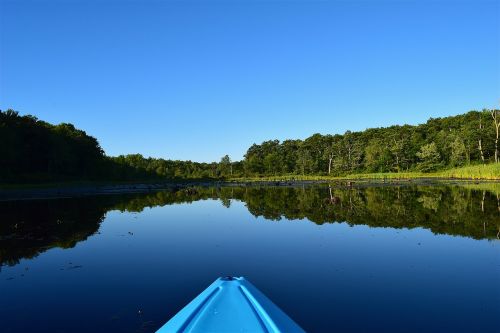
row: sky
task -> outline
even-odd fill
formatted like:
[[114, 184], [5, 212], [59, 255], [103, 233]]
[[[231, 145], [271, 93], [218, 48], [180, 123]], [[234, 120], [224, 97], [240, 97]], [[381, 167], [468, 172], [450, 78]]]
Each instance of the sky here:
[[330, 134], [396, 124], [419, 124], [430, 118], [459, 114], [475, 109], [499, 107], [500, 99], [500, 1], [405, 0], [379, 1], [242, 1], [205, 1], [30, 0], [14, 1], [0, 0], [0, 110], [11, 108], [23, 114], [31, 114], [51, 123], [69, 122], [97, 138], [108, 155], [140, 153], [146, 156], [198, 161], [215, 161], [228, 153], [233, 160], [241, 159], [250, 145], [271, 139], [303, 139], [315, 133]]

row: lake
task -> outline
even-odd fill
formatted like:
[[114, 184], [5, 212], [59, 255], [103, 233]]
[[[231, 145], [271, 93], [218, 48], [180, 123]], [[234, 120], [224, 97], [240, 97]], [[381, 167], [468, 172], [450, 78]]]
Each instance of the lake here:
[[248, 279], [308, 332], [497, 332], [500, 309], [500, 183], [482, 184], [379, 186], [352, 188], [326, 185], [286, 187], [204, 187], [137, 194], [91, 196], [79, 198], [0, 202], [0, 332], [153, 332], [219, 276], [244, 276]]

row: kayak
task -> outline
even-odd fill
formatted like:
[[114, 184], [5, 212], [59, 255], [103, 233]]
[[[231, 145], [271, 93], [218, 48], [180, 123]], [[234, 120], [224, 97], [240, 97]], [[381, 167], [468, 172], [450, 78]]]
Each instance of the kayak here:
[[248, 281], [243, 277], [221, 277], [216, 280], [206, 289], [181, 310], [155, 333], [163, 333], [184, 332], [195, 333], [202, 332], [206, 333], [213, 332], [256, 332], [277, 333], [282, 332], [293, 333], [306, 332], [301, 328], [269, 299]]

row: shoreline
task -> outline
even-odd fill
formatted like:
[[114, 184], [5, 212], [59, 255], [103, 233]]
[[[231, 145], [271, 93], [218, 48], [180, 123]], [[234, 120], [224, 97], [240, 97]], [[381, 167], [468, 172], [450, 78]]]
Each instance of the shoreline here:
[[27, 185], [11, 185], [0, 189], [0, 201], [32, 200], [74, 198], [87, 196], [147, 193], [169, 190], [179, 191], [194, 187], [231, 187], [241, 186], [300, 187], [320, 185], [328, 185], [335, 188], [358, 188], [391, 186], [434, 185], [459, 185], [492, 183], [500, 185], [500, 180], [494, 179], [476, 179], [440, 178], [434, 177], [422, 178], [418, 177], [414, 178], [341, 178], [319, 179], [301, 179], [287, 180], [278, 177], [274, 180], [269, 179], [221, 180], [213, 180], [162, 182], [114, 183], [75, 183], [45, 184], [33, 186]]

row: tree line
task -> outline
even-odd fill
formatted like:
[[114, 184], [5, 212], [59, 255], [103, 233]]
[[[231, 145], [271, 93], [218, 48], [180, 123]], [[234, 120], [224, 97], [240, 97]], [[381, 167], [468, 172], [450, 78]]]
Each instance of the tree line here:
[[71, 124], [65, 123], [53, 125], [38, 119], [31, 115], [21, 116], [17, 111], [10, 110], [0, 111], [0, 182], [6, 183], [13, 182], [42, 182], [84, 180], [143, 180], [219, 178], [229, 174], [234, 170], [239, 173], [241, 163], [232, 163], [227, 155], [219, 163], [201, 163], [189, 161], [168, 160], [155, 158], [146, 158], [139, 154], [122, 155], [115, 157], [106, 156], [97, 139]]
[[429, 172], [451, 167], [482, 163], [499, 162], [498, 146], [500, 125], [500, 110], [471, 111], [465, 114], [442, 118], [431, 118], [424, 124], [415, 126], [407, 125], [368, 129], [364, 131], [330, 135], [315, 134], [304, 140], [272, 140], [252, 145], [247, 151], [242, 161], [232, 161], [227, 154], [218, 162], [204, 163], [145, 157], [140, 154], [121, 155], [116, 157], [107, 156], [95, 138], [67, 123], [52, 125], [31, 115], [20, 116], [18, 112], [9, 109], [0, 113], [0, 182], [24, 182], [88, 180], [200, 179], [217, 179], [233, 177], [279, 175], [328, 175], [337, 176], [357, 173], [414, 171]]
[[311, 175], [332, 175], [336, 176], [359, 173], [364, 173], [414, 171], [429, 172], [447, 168], [483, 163], [499, 162], [498, 142], [500, 123], [500, 110], [483, 110], [481, 111], [471, 111], [465, 114], [441, 118], [431, 118], [424, 124], [415, 126], [409, 125], [399, 125], [382, 128], [373, 128], [358, 132], [347, 131], [343, 134], [329, 135], [315, 134], [303, 140], [272, 140], [252, 145], [245, 154], [244, 165], [246, 175], [281, 175], [288, 174]]

